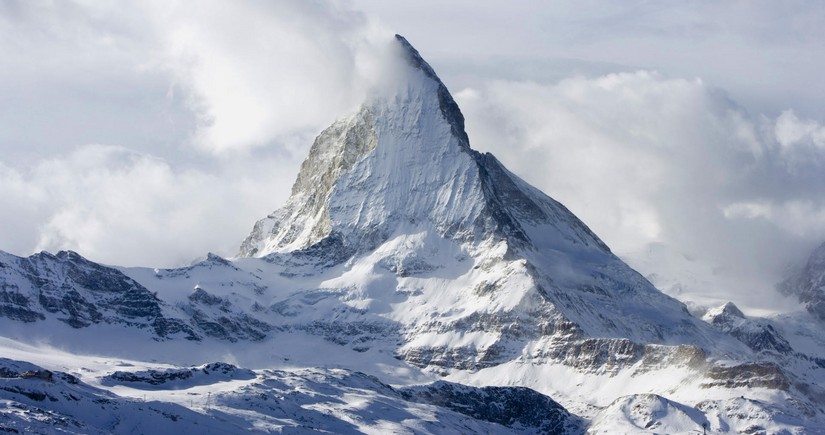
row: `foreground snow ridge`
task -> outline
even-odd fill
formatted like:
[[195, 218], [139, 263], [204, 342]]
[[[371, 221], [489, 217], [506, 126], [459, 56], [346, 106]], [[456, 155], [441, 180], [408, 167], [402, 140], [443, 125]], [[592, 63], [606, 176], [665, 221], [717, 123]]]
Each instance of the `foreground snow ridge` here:
[[806, 312], [770, 319], [748, 318], [731, 303], [694, 317], [679, 301], [664, 295], [618, 257], [583, 223], [563, 206], [508, 171], [494, 156], [471, 150], [460, 109], [433, 70], [403, 37], [396, 36], [396, 73], [355, 112], [322, 131], [313, 145], [284, 207], [257, 222], [234, 260], [210, 254], [200, 263], [181, 269], [115, 268], [94, 263], [73, 252], [41, 253], [26, 258], [0, 253], [0, 383], [0, 431], [15, 433], [552, 433], [820, 433], [825, 424], [825, 352], [821, 320]]

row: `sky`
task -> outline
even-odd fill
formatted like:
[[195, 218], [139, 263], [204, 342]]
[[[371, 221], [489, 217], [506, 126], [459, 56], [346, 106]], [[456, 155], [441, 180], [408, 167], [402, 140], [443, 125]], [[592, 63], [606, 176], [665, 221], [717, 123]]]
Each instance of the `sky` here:
[[265, 0], [181, 2], [26, 1], [0, 0], [0, 249], [18, 255], [70, 249], [107, 264], [169, 267], [186, 264], [210, 251], [231, 257], [256, 220], [278, 208], [286, 199], [299, 166], [317, 133], [337, 118], [354, 111], [379, 73], [383, 48], [395, 32], [404, 35], [435, 68], [464, 111], [472, 147], [494, 153], [511, 170], [569, 207], [620, 255], [671, 292], [685, 291], [700, 302], [732, 299], [755, 310], [789, 302], [777, 299], [772, 284], [825, 239], [825, 90], [821, 77], [825, 60], [825, 3], [817, 1], [486, 1], [418, 2]]

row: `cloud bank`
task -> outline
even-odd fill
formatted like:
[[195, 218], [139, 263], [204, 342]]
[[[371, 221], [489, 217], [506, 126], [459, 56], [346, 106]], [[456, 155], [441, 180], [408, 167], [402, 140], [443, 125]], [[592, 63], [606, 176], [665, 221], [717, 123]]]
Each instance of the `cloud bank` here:
[[231, 256], [254, 222], [284, 202], [299, 164], [320, 128], [355, 108], [380, 71], [392, 36], [338, 2], [292, 1], [201, 2], [195, 7], [187, 2], [154, 1], [114, 4], [78, 0], [57, 3], [44, 1], [7, 1], [0, 6], [0, 97], [5, 103], [0, 112], [0, 203], [5, 204], [1, 219], [0, 249], [23, 255], [42, 250], [74, 249], [96, 260], [125, 265], [171, 266], [183, 264], [210, 251]]
[[[470, 137], [475, 147], [496, 153], [512, 170], [568, 206], [621, 255], [633, 258], [648, 255], [651, 245], [661, 245], [711, 266], [711, 273], [726, 279], [703, 284], [709, 287], [697, 291], [753, 301], [774, 301], [772, 285], [791, 263], [802, 260], [812, 247], [825, 238], [825, 163], [822, 153], [823, 126], [812, 120], [800, 119], [790, 110], [775, 118], [753, 116], [699, 79], [669, 78], [654, 72], [640, 71], [591, 78], [574, 77], [551, 84], [505, 81], [492, 82], [480, 88], [466, 88], [456, 95], [467, 116]], [[694, 267], [687, 261], [669, 267]], [[679, 271], [642, 270], [663, 273]], [[666, 267], [655, 263], [648, 267]]]
[[[221, 168], [211, 171], [178, 168], [163, 160], [116, 146], [85, 145], [66, 155], [42, 161], [25, 172], [0, 165], [0, 201], [13, 211], [0, 215], [3, 250], [17, 248], [25, 254], [29, 251], [73, 249], [90, 258], [118, 265], [168, 266], [185, 264], [211, 251], [231, 256], [237, 250], [239, 238], [249, 231], [255, 216], [262, 216], [269, 212], [280, 193], [289, 189], [295, 173], [291, 171], [271, 171], [283, 163], [275, 159], [243, 160], [225, 163]], [[261, 186], [267, 186], [271, 191], [261, 191]]]

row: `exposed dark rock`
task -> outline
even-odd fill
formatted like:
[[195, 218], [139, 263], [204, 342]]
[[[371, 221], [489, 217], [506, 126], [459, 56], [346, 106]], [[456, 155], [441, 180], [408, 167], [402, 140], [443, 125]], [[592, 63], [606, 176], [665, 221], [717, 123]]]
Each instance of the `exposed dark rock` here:
[[133, 372], [117, 371], [106, 376], [102, 380], [104, 385], [128, 384], [134, 388], [164, 385], [164, 388], [173, 388], [173, 384], [179, 384], [183, 386], [206, 385], [228, 380], [245, 380], [254, 379], [257, 375], [249, 369], [242, 369], [230, 364], [222, 362], [216, 362], [197, 367], [160, 370], [150, 370]]
[[7, 283], [0, 283], [0, 317], [6, 317], [10, 319], [29, 323], [46, 319], [43, 314], [33, 310], [31, 306], [32, 304], [31, 299], [19, 292], [19, 288], [16, 285]]
[[562, 434], [574, 429], [579, 429], [580, 422], [563, 407], [552, 399], [526, 387], [474, 387], [442, 381], [427, 385], [402, 388], [398, 391], [408, 400], [440, 406], [476, 419], [496, 423], [513, 429], [528, 430], [543, 434]]
[[438, 83], [437, 97], [439, 102], [440, 109], [444, 117], [450, 125], [453, 134], [461, 143], [467, 149], [469, 149], [469, 140], [465, 130], [465, 121], [459, 107], [446, 87], [429, 64], [421, 57], [419, 53], [403, 36], [396, 34], [395, 37], [404, 51], [407, 62], [412, 66], [422, 71], [430, 78]]
[[219, 305], [224, 302], [222, 298], [211, 294], [202, 289], [203, 288], [197, 287], [193, 293], [188, 296], [188, 299], [193, 302], [211, 306]]
[[84, 328], [94, 324], [107, 323], [139, 328], [151, 328], [156, 336], [162, 339], [180, 334], [191, 340], [199, 340], [198, 334], [188, 325], [179, 319], [165, 317], [162, 310], [163, 302], [153, 293], [118, 270], [92, 262], [71, 251], [62, 251], [57, 254], [39, 253], [27, 258], [14, 257], [6, 254], [0, 262], [0, 315], [15, 320], [30, 322], [45, 320], [48, 313], [55, 314], [57, 319], [74, 328]]
[[256, 319], [246, 314], [237, 314], [221, 315], [214, 317], [199, 309], [194, 309], [192, 316], [192, 320], [197, 327], [206, 335], [211, 337], [234, 342], [241, 340], [247, 340], [258, 341], [266, 338], [266, 334], [273, 329], [271, 325]]
[[181, 333], [185, 339], [192, 341], [198, 341], [202, 338], [195, 332], [191, 326], [179, 319], [159, 317], [153, 320], [152, 325], [153, 328], [158, 337], [165, 338], [170, 338]]
[[53, 373], [48, 370], [27, 370], [27, 371], [20, 373], [19, 378], [30, 379], [34, 378], [47, 381], [53, 381]]
[[412, 347], [397, 351], [396, 357], [418, 367], [432, 366], [465, 370], [476, 370], [497, 365], [502, 362], [499, 358], [502, 349], [494, 344], [484, 349], [478, 349], [474, 347], [466, 346], [451, 347], [447, 346]]
[[103, 317], [95, 305], [85, 299], [82, 295], [67, 284], [63, 284], [60, 290], [55, 291], [50, 288], [42, 287], [38, 299], [40, 303], [46, 311], [53, 313], [60, 313], [68, 317], [57, 317], [74, 328], [83, 328], [95, 323], [99, 323]]
[[14, 320], [30, 323], [45, 319], [45, 316], [41, 313], [32, 310], [25, 307], [10, 305], [0, 305], [0, 317], [5, 317]]
[[315, 335], [322, 336], [327, 340], [340, 345], [357, 345], [361, 343], [367, 342], [389, 337], [395, 337], [398, 333], [397, 326], [387, 321], [371, 320], [343, 321], [341, 320], [332, 320], [328, 321], [315, 321], [307, 325], [301, 325], [296, 328]]
[[46, 400], [47, 398], [52, 401], [57, 401], [57, 399], [51, 396], [44, 392], [26, 389], [15, 386], [4, 386], [0, 388], [0, 389], [14, 394], [18, 394], [26, 397], [32, 400], [40, 402]]
[[717, 386], [730, 388], [749, 387], [760, 387], [788, 391], [790, 387], [790, 382], [783, 370], [778, 364], [771, 362], [753, 362], [730, 366], [714, 365], [707, 372], [705, 376], [709, 381], [702, 384], [701, 386], [707, 388]]
[[705, 314], [705, 320], [715, 327], [735, 337], [756, 352], [771, 352], [785, 355], [793, 352], [791, 345], [766, 319], [748, 319], [733, 303], [729, 302], [719, 309], [714, 309]]
[[[27, 282], [29, 287], [35, 292], [40, 307], [47, 312], [58, 314], [58, 319], [75, 328], [81, 328], [101, 322], [120, 323], [123, 317], [131, 319], [137, 318], [152, 319], [160, 316], [160, 301], [144, 287], [119, 271], [87, 260], [72, 251], [62, 251], [55, 255], [40, 253], [27, 258], [14, 257], [15, 264], [9, 264], [3, 269], [6, 273], [0, 280], [7, 279], [11, 282]], [[36, 315], [28, 296], [23, 295], [12, 298], [18, 305], [25, 303], [29, 312], [28, 319], [41, 320], [45, 318], [42, 314]]]
[[118, 383], [143, 383], [151, 385], [159, 385], [171, 381], [188, 379], [192, 377], [192, 371], [187, 369], [179, 370], [171, 370], [159, 371], [152, 370], [143, 372], [133, 372], [117, 371], [105, 377], [105, 379], [109, 379]]

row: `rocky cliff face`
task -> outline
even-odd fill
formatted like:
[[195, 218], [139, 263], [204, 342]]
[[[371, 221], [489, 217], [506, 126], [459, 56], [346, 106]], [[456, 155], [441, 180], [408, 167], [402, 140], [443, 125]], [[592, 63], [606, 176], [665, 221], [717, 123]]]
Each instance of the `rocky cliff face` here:
[[241, 256], [260, 256], [276, 251], [302, 249], [313, 245], [329, 235], [331, 231], [331, 223], [327, 203], [336, 180], [344, 173], [350, 170], [357, 160], [376, 147], [374, 121], [369, 109], [365, 107], [352, 117], [338, 121], [323, 131], [316, 139], [307, 158], [302, 165], [288, 202], [283, 208], [256, 223], [252, 232], [243, 243], [240, 250]]
[[771, 352], [781, 355], [790, 354], [793, 350], [789, 342], [767, 321], [747, 318], [734, 304], [729, 302], [723, 306], [709, 310], [702, 318], [715, 327], [734, 336], [756, 352]]
[[26, 322], [42, 321], [50, 316], [74, 328], [83, 328], [95, 324], [105, 323], [152, 330], [157, 337], [164, 338], [180, 335], [189, 339], [197, 339], [195, 332], [182, 321], [164, 316], [162, 311], [163, 302], [153, 293], [137, 282], [116, 270], [87, 260], [72, 251], [61, 251], [55, 255], [40, 253], [27, 258], [22, 258], [0, 253], [0, 275], [2, 282], [0, 314], [11, 319]]
[[[143, 330], [155, 340], [181, 339], [198, 341], [206, 336], [230, 341], [263, 339], [272, 326], [233, 306], [231, 301], [211, 295], [196, 285], [184, 301], [170, 302], [162, 300], [154, 282], [147, 283], [155, 288], [151, 290], [117, 269], [92, 262], [72, 251], [62, 251], [54, 255], [43, 252], [23, 259], [0, 251], [0, 317], [27, 323], [57, 321], [76, 329], [88, 328], [94, 325], [111, 325], [119, 328]], [[238, 270], [222, 259], [211, 254], [207, 260], [189, 268], [152, 272], [157, 281], [179, 278], [198, 274], [201, 270], [222, 269]], [[254, 282], [243, 282], [253, 291], [259, 290]]]
[[404, 398], [411, 401], [445, 407], [454, 411], [477, 419], [496, 423], [509, 428], [521, 428], [544, 434], [556, 434], [573, 433], [583, 430], [581, 422], [555, 401], [528, 388], [498, 387], [472, 387], [440, 381], [428, 385], [403, 388], [400, 392]]

